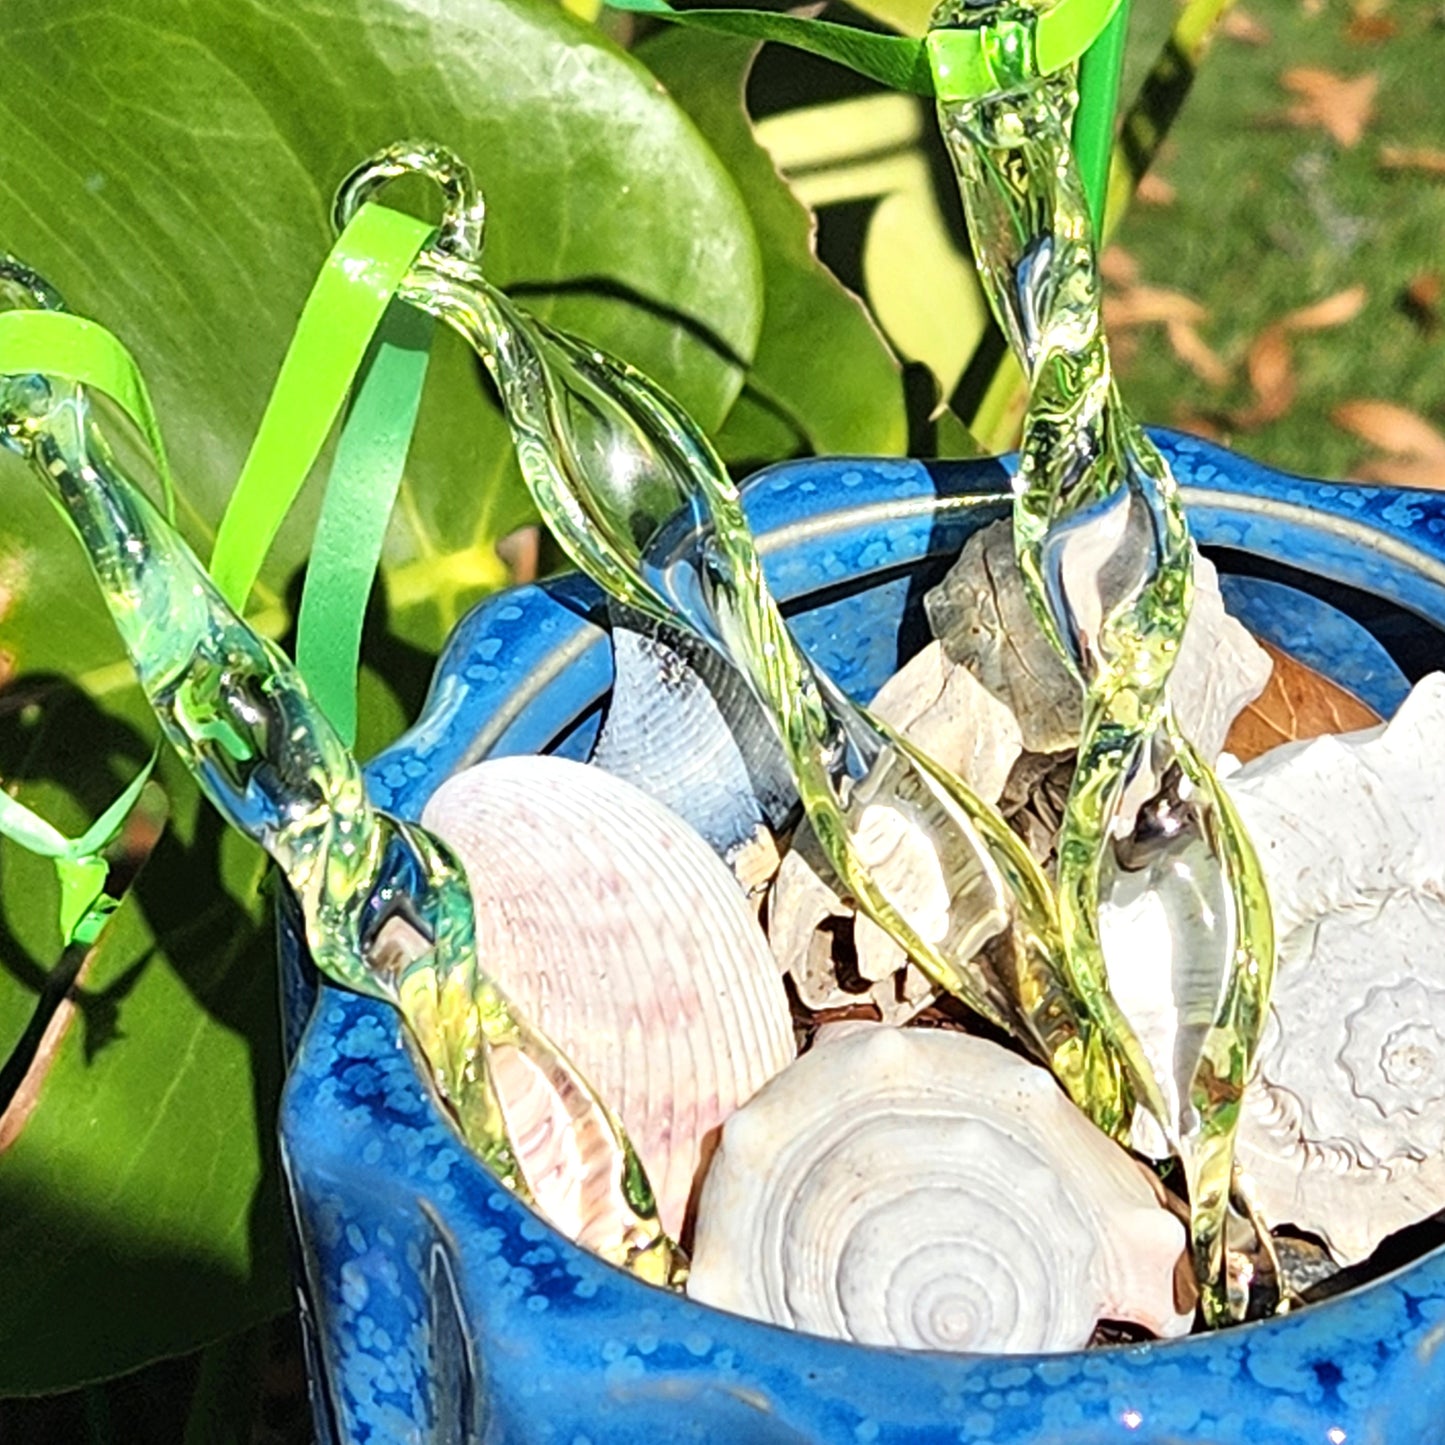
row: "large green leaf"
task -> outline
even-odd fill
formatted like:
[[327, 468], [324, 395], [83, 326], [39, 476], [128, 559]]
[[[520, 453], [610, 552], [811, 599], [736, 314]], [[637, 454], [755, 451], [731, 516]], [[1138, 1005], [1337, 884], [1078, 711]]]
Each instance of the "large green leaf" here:
[[[9, 0], [0, 16], [7, 82], [0, 97], [0, 229], [6, 246], [45, 271], [77, 307], [116, 328], [135, 350], [151, 382], [194, 515], [188, 530], [203, 543], [236, 475], [296, 315], [329, 241], [329, 199], [340, 177], [376, 147], [413, 134], [445, 142], [474, 164], [490, 203], [487, 263], [495, 280], [520, 287], [541, 313], [600, 342], [658, 378], [710, 428], [726, 414], [754, 349], [761, 313], [757, 250], [735, 187], [689, 123], [628, 56], [544, 0], [461, 0], [431, 8], [390, 0], [333, 0], [283, 9], [255, 0], [140, 0], [119, 8], [99, 0]], [[418, 563], [448, 579], [496, 584], [496, 568], [475, 560], [526, 509], [510, 480], [510, 447], [495, 415], [479, 401], [475, 370], [454, 346], [446, 349], [386, 557], [390, 570]], [[415, 582], [401, 589], [416, 617], [402, 620], [407, 636], [434, 645], [455, 617], [428, 605]], [[286, 530], [266, 578], [274, 595], [304, 551], [307, 522]]]
[[[550, 319], [592, 338], [658, 377], [711, 429], [731, 408], [761, 327], [761, 271], [751, 223], [733, 182], [691, 123], [638, 63], [544, 0], [459, 0], [426, 8], [404, 0], [320, 0], [290, 8], [248, 1], [9, 0], [0, 12], [0, 242], [47, 273], [72, 302], [122, 335], [150, 378], [186, 502], [183, 527], [204, 556], [310, 283], [329, 245], [328, 198], [341, 175], [376, 147], [412, 135], [446, 142], [474, 164], [490, 202], [487, 269]], [[58, 1387], [188, 1347], [275, 1308], [282, 1297], [269, 1143], [277, 1083], [274, 978], [259, 920], [255, 858], [234, 856], [172, 762], [166, 776], [175, 825], [86, 966], [68, 1028], [25, 1088], [33, 1103], [0, 1156], [0, 1390]], [[73, 832], [96, 813], [147, 754], [145, 711], [76, 544], [19, 463], [0, 453], [0, 682], [0, 783]], [[386, 555], [384, 605], [367, 634], [376, 670], [363, 683], [362, 747], [382, 742], [420, 695], [437, 645], [471, 599], [503, 578], [492, 543], [531, 514], [504, 429], [464, 348], [443, 337]], [[0, 1072], [23, 1040], [27, 1054], [61, 972], [50, 870], [0, 845]], [[315, 498], [282, 536], [254, 605], [267, 631], [284, 631]], [[397, 189], [398, 205], [435, 204], [420, 186]]]
[[820, 453], [901, 454], [908, 439], [900, 370], [863, 305], [821, 263], [814, 248], [816, 220], [789, 188], [755, 134], [744, 105], [744, 90], [756, 47], [750, 41], [675, 28], [650, 39], [636, 51], [693, 118], [731, 172], [748, 205], [761, 248], [764, 274], [764, 325], [743, 393], [718, 438], [729, 461], [769, 461], [804, 450]]
[[956, 197], [940, 196], [924, 142], [934, 122], [931, 107], [911, 95], [875, 94], [786, 111], [769, 117], [758, 129], [776, 164], [791, 180], [801, 198], [826, 216], [828, 208], [846, 203], [871, 205], [859, 263], [870, 306], [892, 343], [904, 358], [924, 364], [934, 374], [942, 398], [950, 397], [991, 324], [971, 259], [961, 252], [946, 223], [942, 205], [957, 205]]

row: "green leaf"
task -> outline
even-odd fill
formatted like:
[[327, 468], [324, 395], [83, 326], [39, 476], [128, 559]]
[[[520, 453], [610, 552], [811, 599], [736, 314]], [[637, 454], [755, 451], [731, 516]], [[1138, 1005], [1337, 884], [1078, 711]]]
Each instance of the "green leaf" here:
[[0, 1153], [0, 1394], [58, 1390], [188, 1349], [276, 1313], [288, 1302], [283, 1224], [275, 1168], [274, 1111], [281, 1070], [270, 932], [261, 895], [262, 857], [222, 825], [170, 756], [163, 767], [172, 807], [171, 827], [84, 965], [72, 998], [51, 1025], [50, 1055], [38, 1059], [0, 1129], [16, 1135]]
[[[548, 320], [591, 338], [652, 374], [713, 429], [732, 408], [761, 329], [763, 280], [751, 223], [734, 183], [693, 126], [640, 64], [545, 0], [462, 0], [425, 8], [405, 0], [324, 0], [282, 9], [255, 1], [10, 0], [0, 11], [0, 238], [132, 348], [151, 383], [183, 496], [182, 526], [204, 557], [304, 299], [330, 243], [330, 193], [350, 168], [380, 146], [411, 135], [445, 142], [473, 164], [489, 199], [488, 273]], [[164, 771], [174, 825], [91, 955], [60, 1042], [25, 1085], [26, 1113], [11, 1112], [0, 1162], [0, 1391], [61, 1388], [216, 1338], [283, 1305], [282, 1230], [269, 1154], [279, 1076], [274, 969], [254, 856], [237, 850], [169, 756]], [[17, 460], [0, 456], [0, 782], [67, 832], [80, 832], [143, 763], [154, 730], [75, 540]], [[504, 426], [474, 360], [458, 340], [441, 337], [367, 635], [360, 736], [363, 752], [392, 736], [424, 692], [437, 646], [474, 598], [506, 579], [493, 543], [532, 515]], [[52, 869], [0, 844], [0, 1077], [10, 1089], [74, 957], [59, 958]], [[273, 637], [285, 633], [316, 502], [313, 491], [280, 537], [251, 615]], [[438, 201], [423, 185], [398, 184], [387, 201], [433, 215]]]
[[895, 455], [906, 449], [907, 426], [899, 368], [862, 304], [820, 263], [814, 248], [815, 220], [786, 184], [755, 135], [744, 105], [744, 90], [756, 47], [745, 40], [675, 29], [649, 39], [636, 52], [695, 121], [733, 177], [748, 206], [761, 248], [764, 278], [764, 327], [740, 397], [717, 440], [730, 461], [764, 462], [799, 452]]
[[933, 372], [943, 397], [949, 397], [992, 323], [970, 258], [959, 250], [945, 220], [942, 206], [958, 207], [956, 193], [939, 194], [923, 141], [933, 125], [932, 107], [907, 95], [879, 94], [790, 110], [767, 118], [758, 131], [781, 171], [791, 178], [801, 200], [818, 210], [842, 203], [874, 202], [863, 244], [861, 265], [868, 302], [889, 340], [904, 359], [923, 363]]
[[931, 17], [936, 7], [935, 0], [850, 0], [854, 7], [862, 13], [908, 36], [921, 37], [927, 32]]
[[[6, 245], [50, 276], [76, 309], [95, 315], [130, 344], [150, 380], [182, 484], [195, 509], [188, 530], [203, 550], [243, 457], [300, 306], [328, 246], [330, 195], [349, 169], [379, 146], [411, 135], [442, 140], [474, 165], [489, 200], [488, 271], [553, 322], [592, 338], [660, 380], [710, 429], [727, 414], [756, 343], [762, 301], [755, 241], [735, 187], [692, 127], [633, 60], [546, 0], [463, 0], [433, 8], [392, 0], [329, 0], [281, 11], [258, 0], [139, 1], [118, 9], [99, 0], [10, 0], [0, 16], [7, 75], [0, 110]], [[484, 403], [475, 365], [453, 344], [438, 367], [385, 563], [401, 580], [395, 622], [411, 641], [435, 647], [466, 603], [501, 578], [490, 544], [528, 512], [499, 417]], [[284, 532], [265, 578], [273, 604], [304, 551], [314, 505]], [[399, 204], [436, 205], [422, 185], [396, 192]], [[408, 568], [422, 568], [439, 578], [434, 597]]]

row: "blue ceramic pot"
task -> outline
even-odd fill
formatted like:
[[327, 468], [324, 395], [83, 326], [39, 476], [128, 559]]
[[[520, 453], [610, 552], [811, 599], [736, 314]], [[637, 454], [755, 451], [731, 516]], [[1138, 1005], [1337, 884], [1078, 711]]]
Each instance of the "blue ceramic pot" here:
[[[1361, 1290], [1291, 1317], [1188, 1340], [1044, 1357], [942, 1356], [856, 1347], [747, 1321], [648, 1288], [575, 1248], [507, 1193], [471, 1158], [421, 1082], [396, 1017], [383, 1005], [315, 984], [284, 927], [293, 1062], [281, 1110], [284, 1153], [296, 1220], [318, 1426], [322, 1441], [499, 1445], [652, 1445], [665, 1440], [740, 1445], [896, 1445], [905, 1442], [1258, 1445], [1445, 1442], [1445, 1268], [1444, 1250]], [[1229, 603], [1252, 626], [1391, 714], [1407, 689], [1398, 658], [1413, 674], [1432, 666], [1445, 607], [1445, 497], [1286, 478], [1192, 438], [1159, 436], [1180, 480], [1196, 538], [1219, 552]], [[926, 636], [919, 602], [974, 528], [1007, 509], [1004, 465], [825, 460], [779, 466], [751, 480], [744, 498], [772, 583], [805, 647], [848, 691], [865, 700]], [[469, 616], [449, 643], [420, 723], [368, 770], [380, 806], [413, 819], [440, 780], [481, 756], [546, 750], [585, 758], [610, 681], [611, 659], [596, 589], [575, 576], [498, 595]], [[1311, 594], [1326, 583], [1333, 607]]]

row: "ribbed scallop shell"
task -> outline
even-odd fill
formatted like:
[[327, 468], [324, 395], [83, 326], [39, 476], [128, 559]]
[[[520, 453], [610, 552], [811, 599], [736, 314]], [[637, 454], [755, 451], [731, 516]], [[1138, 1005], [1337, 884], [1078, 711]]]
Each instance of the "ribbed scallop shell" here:
[[798, 800], [776, 732], [739, 673], [706, 644], [613, 607], [614, 684], [607, 714], [590, 762], [631, 783], [678, 814], [729, 862], [764, 829], [780, 829]]
[[[681, 1228], [703, 1141], [717, 1125], [792, 1059], [795, 1049], [786, 995], [765, 938], [730, 870], [687, 825], [658, 803], [601, 770], [560, 759], [531, 756], [489, 760], [447, 780], [429, 800], [422, 822], [452, 847], [466, 869], [476, 909], [478, 946], [486, 968], [517, 1006], [565, 1051], [623, 1123], [650, 1177], [664, 1226], [675, 1235]], [[566, 1148], [542, 1128], [537, 1147]], [[559, 1200], [560, 1217], [573, 1207]]]
[[1134, 1321], [1166, 1336], [1186, 1332], [1191, 1316], [1175, 1307], [1175, 1272], [1186, 1241], [1181, 1223], [1161, 1205], [1152, 1177], [1088, 1122], [1045, 1072], [992, 1043], [957, 1033], [873, 1025], [830, 1040], [792, 1064], [726, 1124], [700, 1197], [689, 1294], [706, 1303], [821, 1335], [906, 1348], [1013, 1353], [1081, 1348], [1101, 1318]]
[[1342, 1264], [1362, 1261], [1389, 1234], [1445, 1208], [1445, 757], [1445, 676], [1434, 673], [1417, 684], [1388, 727], [1282, 747], [1264, 755], [1226, 782], [1259, 851], [1276, 917], [1278, 964], [1269, 1018], [1241, 1116], [1237, 1155], [1267, 1221], [1294, 1224], [1323, 1238]]

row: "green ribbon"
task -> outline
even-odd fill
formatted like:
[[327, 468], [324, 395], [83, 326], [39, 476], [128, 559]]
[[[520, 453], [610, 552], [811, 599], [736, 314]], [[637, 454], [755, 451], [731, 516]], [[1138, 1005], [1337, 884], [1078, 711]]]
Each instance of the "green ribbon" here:
[[387, 207], [364, 205], [337, 240], [306, 303], [249, 454], [218, 531], [211, 564], [211, 574], [222, 594], [240, 611], [255, 582], [275, 536], [330, 434], [390, 301], [435, 228]]
[[774, 12], [739, 9], [676, 10], [665, 0], [606, 0], [613, 8], [655, 16], [660, 19], [765, 41], [780, 42], [836, 62], [890, 88], [947, 101], [978, 99], [1019, 83], [1030, 75], [1050, 74], [1078, 60], [1106, 29], [1121, 0], [1062, 0], [1030, 21], [972, 28], [938, 27], [922, 38], [882, 35], [843, 25]]
[[365, 204], [339, 236], [308, 297], [251, 450], [218, 531], [210, 571], [220, 590], [239, 610], [256, 579], [267, 552], [354, 386], [353, 401], [340, 435], [311, 554], [298, 623], [297, 662], [311, 692], [348, 744], [355, 740], [357, 675], [364, 613], [412, 435], [429, 359], [431, 320], [400, 306], [384, 318], [419, 251], [434, 237], [434, 227], [390, 208]]
[[[216, 582], [237, 607], [250, 591], [281, 522], [298, 494], [361, 370], [328, 484], [298, 624], [298, 658], [319, 701], [350, 741], [354, 740], [356, 679], [364, 611], [415, 422], [429, 354], [431, 320], [400, 306], [377, 335], [400, 284], [435, 229], [400, 212], [365, 205], [336, 241], [303, 312], [242, 474], [218, 532], [212, 563]], [[61, 376], [107, 396], [136, 424], [156, 458], [169, 519], [175, 520], [175, 490], [155, 412], [137, 365], [124, 346], [102, 326], [64, 312], [19, 309], [0, 313], [0, 375]], [[66, 943], [92, 944], [119, 902], [104, 892], [109, 867], [103, 855], [141, 794], [155, 763], [156, 755], [81, 838], [71, 838], [0, 790], [0, 833], [54, 863], [61, 887], [60, 928]]]
[[[169, 518], [175, 519], [175, 490], [154, 408], [137, 365], [127, 349], [104, 328], [66, 312], [18, 309], [0, 312], [0, 375], [36, 375], [60, 377], [107, 396], [136, 425], [154, 454]], [[105, 892], [109, 866], [103, 854], [117, 836], [150, 776], [157, 758], [154, 752], [136, 777], [81, 837], [71, 838], [0, 790], [0, 833], [54, 864], [60, 886], [59, 925], [65, 944], [91, 945], [119, 901]]]
[[1113, 150], [1114, 124], [1127, 34], [1130, 0], [1121, 0], [1106, 26], [1081, 59], [1079, 82], [1079, 104], [1071, 138], [1090, 208], [1096, 236], [1102, 244], [1110, 165]]
[[357, 686], [365, 608], [379, 563], [385, 533], [403, 475], [429, 363], [433, 324], [431, 317], [399, 304], [383, 320], [376, 347], [358, 385], [338, 443], [312, 547], [299, 613], [296, 660], [314, 698], [349, 746], [355, 743], [357, 724]]

